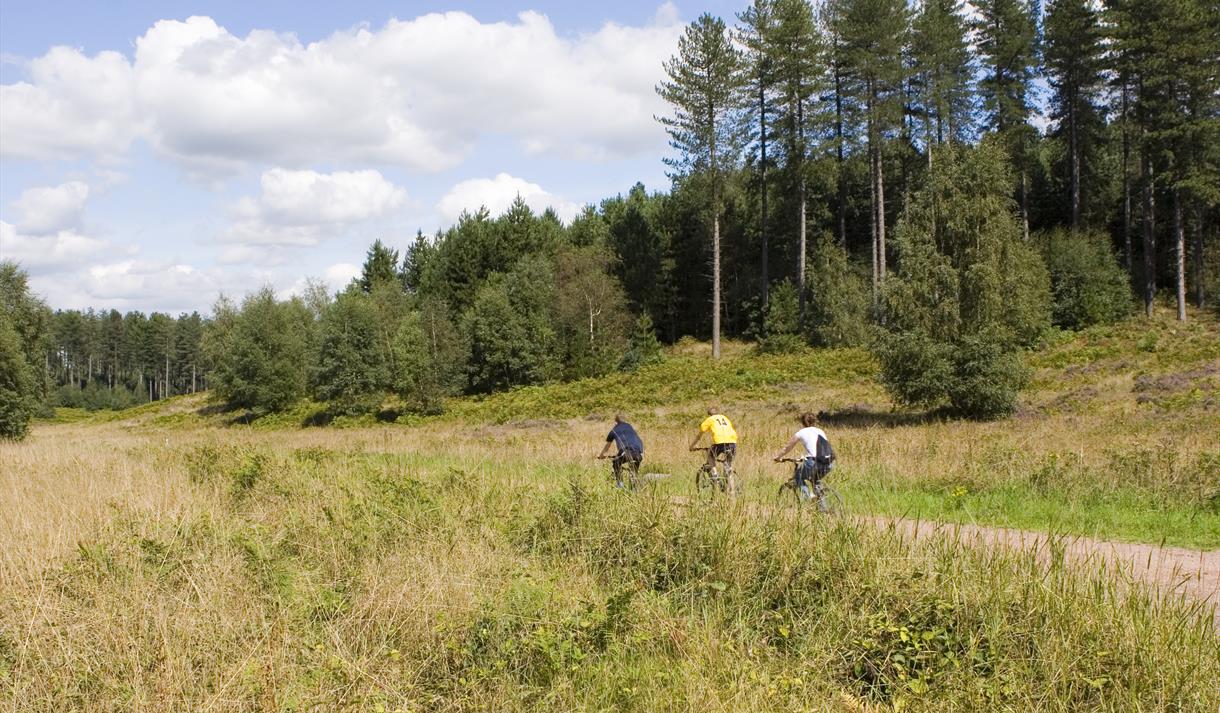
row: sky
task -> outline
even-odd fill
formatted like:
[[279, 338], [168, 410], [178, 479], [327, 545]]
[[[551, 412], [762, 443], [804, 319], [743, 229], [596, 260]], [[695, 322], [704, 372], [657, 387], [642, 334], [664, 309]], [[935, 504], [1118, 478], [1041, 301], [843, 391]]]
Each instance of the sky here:
[[29, 273], [31, 287], [52, 307], [207, 313], [220, 293], [238, 297], [268, 284], [284, 296], [303, 289], [306, 278], [321, 279], [337, 290], [357, 272], [369, 245], [378, 238], [402, 251], [420, 230], [428, 235], [453, 223], [462, 211], [486, 206], [496, 215], [519, 195], [537, 211], [552, 206], [566, 221], [584, 205], [626, 191], [639, 180], [652, 190], [665, 188], [666, 135], [654, 117], [666, 111], [654, 89], [685, 25], [705, 10], [731, 20], [739, 5], [725, 2], [509, 3], [247, 2], [79, 2], [5, 0], [0, 5], [0, 259], [15, 260]]

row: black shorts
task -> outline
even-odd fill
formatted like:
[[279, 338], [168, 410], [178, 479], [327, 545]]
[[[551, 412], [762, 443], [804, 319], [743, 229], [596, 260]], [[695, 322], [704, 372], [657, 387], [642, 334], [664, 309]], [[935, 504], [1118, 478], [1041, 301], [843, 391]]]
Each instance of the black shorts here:
[[722, 444], [712, 444], [710, 453], [714, 457], [724, 454], [726, 455], [726, 460], [731, 462], [735, 456], [736, 450], [736, 443], [724, 443]]
[[639, 465], [642, 461], [642, 453], [632, 449], [625, 449], [617, 454], [613, 459], [612, 464], [615, 468], [619, 468], [624, 464], [630, 462]]

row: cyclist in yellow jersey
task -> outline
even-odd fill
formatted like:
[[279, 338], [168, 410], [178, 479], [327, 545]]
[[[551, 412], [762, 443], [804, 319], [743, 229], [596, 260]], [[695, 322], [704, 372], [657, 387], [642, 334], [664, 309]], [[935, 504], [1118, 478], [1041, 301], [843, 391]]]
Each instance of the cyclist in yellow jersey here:
[[[711, 432], [712, 447], [707, 451], [708, 464], [714, 474], [717, 462], [717, 456], [723, 453], [726, 465], [731, 469], [732, 463], [735, 455], [738, 436], [731, 422], [727, 417], [720, 413], [718, 408], [713, 406], [707, 409], [707, 418], [701, 423], [699, 432], [691, 443], [690, 450], [695, 451], [705, 432]], [[729, 492], [735, 492], [732, 473], [729, 469], [730, 474], [728, 481]]]

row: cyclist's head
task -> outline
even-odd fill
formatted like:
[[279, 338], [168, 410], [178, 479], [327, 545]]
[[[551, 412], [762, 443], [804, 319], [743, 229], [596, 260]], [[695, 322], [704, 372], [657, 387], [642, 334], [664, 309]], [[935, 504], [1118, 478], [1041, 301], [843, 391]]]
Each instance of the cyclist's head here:
[[710, 416], [718, 414], [720, 411], [719, 405], [712, 404], [707, 407], [706, 413]]
[[804, 412], [798, 416], [798, 420], [804, 427], [811, 427], [817, 424], [817, 417], [815, 413], [811, 412]]
[[615, 423], [625, 423], [625, 417], [620, 411], [619, 413], [615, 413], [614, 418]]

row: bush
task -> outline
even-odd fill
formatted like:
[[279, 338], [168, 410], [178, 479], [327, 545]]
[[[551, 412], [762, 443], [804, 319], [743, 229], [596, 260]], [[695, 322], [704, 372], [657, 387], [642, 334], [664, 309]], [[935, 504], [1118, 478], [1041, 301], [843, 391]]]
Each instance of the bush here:
[[620, 370], [629, 372], [634, 371], [639, 367], [664, 361], [664, 354], [661, 343], [657, 338], [653, 322], [648, 313], [644, 312], [639, 317], [636, 322], [629, 341], [629, 346], [620, 363]]
[[28, 425], [37, 405], [35, 377], [22, 352], [17, 332], [10, 326], [7, 314], [0, 312], [0, 438], [18, 440], [23, 439], [28, 430]]
[[958, 415], [979, 418], [997, 418], [1015, 410], [1017, 392], [1029, 378], [1020, 358], [1020, 349], [1035, 342], [1048, 328], [1051, 311], [1050, 278], [1040, 255], [1023, 243], [1011, 195], [1012, 177], [1001, 148], [987, 140], [976, 148], [952, 147], [941, 149], [925, 186], [912, 195], [901, 215], [895, 233], [899, 270], [884, 286], [884, 312], [888, 334], [877, 341], [876, 349], [884, 384], [898, 403], [932, 406], [947, 400]]
[[995, 341], [973, 336], [962, 339], [956, 346], [953, 356], [953, 377], [949, 382], [947, 395], [954, 412], [959, 416], [982, 419], [996, 419], [1010, 415], [1016, 410], [1018, 391], [1028, 383], [1030, 372], [1018, 352], [1006, 351]]
[[805, 346], [804, 341], [799, 335], [799, 309], [798, 290], [790, 282], [784, 281], [775, 286], [771, 291], [764, 323], [764, 336], [759, 345], [760, 350], [765, 353], [789, 353], [798, 351]]
[[300, 300], [277, 301], [272, 289], [268, 287], [246, 297], [239, 312], [223, 302], [218, 302], [217, 317], [209, 327], [209, 351], [217, 361], [213, 377], [216, 397], [231, 407], [276, 411], [283, 410], [305, 395], [307, 351], [314, 323], [308, 310]]
[[366, 413], [376, 408], [380, 403], [383, 390], [389, 379], [382, 348], [379, 342], [379, 316], [370, 298], [363, 293], [348, 291], [328, 306], [322, 317], [318, 361], [315, 378], [317, 399], [330, 402], [330, 411], [335, 414], [349, 414]]
[[946, 399], [954, 376], [953, 347], [951, 343], [934, 340], [916, 332], [889, 333], [882, 337], [875, 351], [881, 366], [881, 380], [895, 400], [902, 405], [931, 407], [938, 405]]
[[815, 242], [813, 258], [810, 262], [811, 284], [807, 301], [806, 325], [812, 342], [817, 345], [830, 347], [863, 346], [869, 342], [873, 315], [871, 292], [867, 277], [861, 267], [850, 262], [846, 250], [835, 243], [832, 237], [825, 235]]
[[1109, 238], [1103, 234], [1058, 229], [1038, 236], [1036, 243], [1049, 271], [1053, 298], [1053, 324], [1070, 329], [1077, 329], [1096, 324], [1104, 324], [1116, 322], [1131, 313], [1134, 302], [1127, 275], [1116, 259], [1109, 246]]

